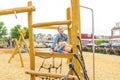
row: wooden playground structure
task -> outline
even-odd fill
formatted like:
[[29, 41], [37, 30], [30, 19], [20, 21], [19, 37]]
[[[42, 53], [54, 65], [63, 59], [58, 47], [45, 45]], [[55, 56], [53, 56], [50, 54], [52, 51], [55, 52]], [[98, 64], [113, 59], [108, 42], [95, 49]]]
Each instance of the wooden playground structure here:
[[29, 49], [28, 45], [25, 40], [24, 38], [25, 34], [25, 30], [22, 30], [18, 29], [18, 30], [20, 34], [20, 36], [19, 40], [15, 39], [15, 45], [16, 43], [15, 48], [8, 62], [9, 63], [10, 63], [12, 59], [15, 55], [16, 54], [18, 53], [20, 58], [22, 68], [23, 66], [24, 68], [24, 64], [21, 53], [21, 48], [23, 49], [23, 46], [21, 47], [21, 44], [25, 43], [24, 44], [25, 48], [26, 46], [26, 51], [27, 49], [29, 56], [30, 54], [29, 53]]
[[[30, 74], [30, 80], [36, 80], [37, 75], [38, 76], [42, 76], [52, 78], [59, 79], [57, 78], [64, 80], [72, 80], [74, 78], [76, 80], [89, 80], [89, 79], [84, 77], [86, 76], [84, 69], [83, 70], [83, 65], [80, 56], [81, 58], [82, 54], [78, 53], [75, 52], [78, 51], [77, 47], [79, 47], [81, 49], [81, 45], [79, 45], [80, 41], [79, 43], [80, 38], [78, 39], [77, 40], [79, 34], [81, 34], [80, 15], [80, 4], [79, 0], [71, 0], [71, 7], [70, 7], [66, 9], [66, 13], [67, 17], [66, 16], [66, 21], [57, 21], [51, 22], [39, 23], [33, 24], [32, 17], [32, 12], [35, 11], [35, 7], [33, 5], [32, 7], [32, 2], [30, 1], [28, 2], [28, 6], [26, 7], [21, 7], [9, 9], [0, 10], [0, 17], [1, 15], [14, 14], [14, 12], [18, 13], [22, 13], [27, 12], [28, 14], [28, 19], [29, 35], [30, 49], [27, 50], [29, 50], [30, 60], [30, 69], [31, 69], [30, 71], [26, 71], [27, 74]], [[51, 28], [51, 25], [55, 25], [56, 27], [54, 27], [56, 29], [57, 27], [57, 25], [67, 25], [68, 29], [68, 34], [70, 41], [70, 43], [73, 47], [73, 53], [61, 54], [60, 54], [56, 52], [53, 53], [53, 55], [50, 55], [49, 52], [35, 51], [34, 46], [33, 29], [34, 28], [43, 28], [48, 29], [53, 28], [52, 26]], [[69, 75], [65, 76], [67, 75], [58, 74], [48, 73], [44, 73], [36, 71], [35, 66], [35, 56], [41, 56], [52, 57], [57, 58], [55, 57], [62, 58], [66, 58], [70, 61], [69, 64], [70, 70]], [[15, 51], [20, 49], [18, 47], [18, 46], [20, 42], [19, 41], [24, 38], [21, 37], [18, 42], [17, 40], [16, 43], [18, 43], [16, 47], [15, 46]], [[9, 63], [15, 54], [15, 52], [14, 52], [11, 57], [9, 61]], [[21, 60], [22, 66], [24, 66], [22, 62], [22, 58], [20, 58]], [[82, 51], [80, 50], [79, 50], [80, 53]], [[19, 54], [21, 57], [20, 53]], [[75, 59], [76, 58], [78, 59]]]

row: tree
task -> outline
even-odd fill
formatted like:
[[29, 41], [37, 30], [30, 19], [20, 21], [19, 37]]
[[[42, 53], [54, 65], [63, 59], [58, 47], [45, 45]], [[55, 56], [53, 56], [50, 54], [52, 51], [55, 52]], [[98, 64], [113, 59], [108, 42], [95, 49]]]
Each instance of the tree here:
[[5, 25], [4, 27], [4, 22], [0, 22], [0, 42], [4, 43], [5, 42], [8, 40], [6, 36], [7, 34], [7, 29]]
[[37, 34], [34, 34], [34, 40], [35, 42], [37, 38]]
[[22, 26], [19, 24], [17, 25], [12, 28], [10, 33], [11, 33], [12, 38], [14, 38], [19, 39], [20, 35], [18, 29], [21, 29]]
[[37, 39], [38, 37], [42, 37], [46, 35], [45, 34], [39, 33], [37, 35]]
[[7, 29], [5, 25], [4, 27], [4, 22], [0, 22], [0, 38], [2, 38], [7, 35]]
[[34, 40], [36, 40], [38, 38], [43, 38], [41, 37], [45, 36], [45, 34], [39, 33], [38, 34], [34, 34]]

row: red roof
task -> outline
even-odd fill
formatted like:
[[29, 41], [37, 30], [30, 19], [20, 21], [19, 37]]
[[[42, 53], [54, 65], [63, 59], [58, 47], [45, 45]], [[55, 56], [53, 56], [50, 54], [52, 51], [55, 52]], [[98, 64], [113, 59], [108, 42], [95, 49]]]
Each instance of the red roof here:
[[[81, 38], [84, 39], [92, 39], [92, 34], [81, 34]], [[93, 37], [96, 39], [96, 36]]]

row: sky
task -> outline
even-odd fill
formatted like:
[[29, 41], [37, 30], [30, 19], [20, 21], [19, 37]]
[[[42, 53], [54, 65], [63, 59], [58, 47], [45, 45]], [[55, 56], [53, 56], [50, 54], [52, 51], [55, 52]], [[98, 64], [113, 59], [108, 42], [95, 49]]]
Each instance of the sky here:
[[[117, 22], [120, 22], [120, 13], [119, 9], [120, 5], [119, 6], [120, 1], [118, 0], [80, 0], [80, 5], [89, 7], [93, 9], [94, 11], [94, 34], [97, 35], [105, 35], [110, 36], [111, 34], [111, 29], [115, 26]], [[70, 7], [70, 0], [31, 0], [33, 4], [34, 7], [35, 5], [36, 10], [37, 11], [33, 12], [33, 23], [46, 22], [55, 21], [59, 21], [66, 20], [66, 8], [69, 7]], [[17, 24], [21, 24], [23, 27], [27, 26], [27, 13], [21, 13], [19, 14], [15, 14], [17, 15], [17, 19], [16, 20], [15, 15], [8, 15], [0, 16], [0, 21], [2, 21], [5, 23], [5, 27], [6, 25], [9, 33], [10, 31], [10, 29]], [[90, 10], [82, 8], [80, 8], [81, 24], [81, 31], [82, 33], [86, 33], [91, 34], [92, 32], [92, 14]], [[30, 0], [0, 0], [0, 10], [3, 9], [5, 9], [17, 7], [23, 7], [27, 6], [27, 2]], [[34, 33], [52, 34], [56, 34], [58, 32], [55, 30], [48, 30], [38, 29], [34, 29]]]

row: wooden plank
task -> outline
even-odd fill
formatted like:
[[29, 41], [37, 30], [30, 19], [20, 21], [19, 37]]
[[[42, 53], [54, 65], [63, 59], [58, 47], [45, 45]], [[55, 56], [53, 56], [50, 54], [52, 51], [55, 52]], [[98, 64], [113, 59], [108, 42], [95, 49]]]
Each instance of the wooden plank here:
[[19, 7], [8, 9], [6, 9], [0, 10], [0, 16], [3, 15], [14, 14], [16, 11], [16, 13], [20, 13], [32, 11], [35, 11], [35, 7], [33, 6], [29, 6], [27, 7]]
[[[59, 27], [56, 25], [51, 25], [49, 26], [44, 26], [38, 28], [40, 29], [57, 29]], [[63, 27], [66, 31], [68, 28], [68, 26], [63, 26]]]
[[65, 21], [58, 21], [50, 22], [38, 23], [32, 25], [32, 27], [36, 28], [45, 26], [56, 25], [70, 25], [71, 23], [71, 21], [69, 20]]
[[55, 53], [51, 54], [48, 52], [40, 51], [36, 51], [35, 54], [35, 56], [42, 56], [51, 57], [64, 58], [73, 58], [73, 56], [74, 58], [73, 53], [64, 53], [66, 54], [62, 53], [54, 52]]
[[[55, 74], [52, 73], [41, 73], [37, 71], [29, 70], [31, 71], [27, 71], [24, 73], [33, 75], [37, 76], [41, 76], [53, 78], [61, 78], [66, 77], [66, 75], [58, 74], [53, 73]], [[78, 80], [76, 76], [70, 75], [68, 76], [68, 80], [72, 80], [74, 78], [76, 80]]]

